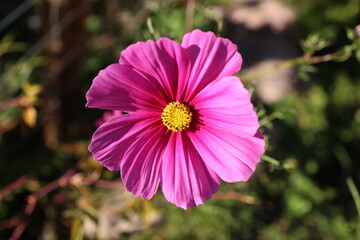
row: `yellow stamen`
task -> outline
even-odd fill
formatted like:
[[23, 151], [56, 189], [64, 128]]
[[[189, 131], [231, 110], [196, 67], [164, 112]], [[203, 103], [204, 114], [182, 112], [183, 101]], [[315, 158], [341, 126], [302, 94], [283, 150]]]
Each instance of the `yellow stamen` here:
[[181, 131], [189, 128], [192, 120], [192, 113], [189, 107], [189, 106], [179, 102], [170, 102], [163, 110], [163, 112], [161, 116], [163, 124], [170, 130], [174, 131], [175, 132]]

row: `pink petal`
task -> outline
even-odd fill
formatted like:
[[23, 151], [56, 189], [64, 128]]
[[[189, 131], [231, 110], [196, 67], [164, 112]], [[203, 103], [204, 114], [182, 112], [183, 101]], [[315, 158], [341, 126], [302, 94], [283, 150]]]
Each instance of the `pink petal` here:
[[221, 79], [225, 76], [231, 76], [240, 70], [242, 62], [242, 57], [237, 51], [237, 46], [227, 39], [216, 37], [214, 33], [210, 32], [203, 32], [199, 30], [195, 30], [183, 36], [182, 46], [186, 49], [192, 63], [192, 70], [189, 79], [189, 88], [187, 89], [185, 102], [189, 101], [202, 89], [211, 82], [217, 79]]
[[132, 145], [134, 141], [142, 132], [156, 124], [160, 125], [161, 123], [158, 115], [146, 112], [142, 112], [140, 113], [123, 115], [112, 119], [100, 126], [94, 134], [92, 138], [92, 142], [89, 147], [89, 151], [93, 153], [94, 158], [111, 171], [120, 169], [120, 163], [127, 149]]
[[118, 64], [112, 64], [105, 69], [99, 72], [98, 76], [93, 81], [93, 83], [86, 95], [87, 101], [87, 107], [132, 112], [142, 109], [146, 109], [161, 112], [163, 107], [166, 106], [166, 101], [161, 96], [158, 89], [154, 86], [153, 82], [134, 70], [126, 66], [122, 66]]
[[199, 205], [204, 203], [205, 200], [211, 198], [212, 194], [218, 190], [220, 183], [218, 176], [210, 169], [207, 168], [199, 154], [197, 152], [186, 133], [172, 133], [172, 134], [165, 150], [162, 164], [162, 181], [161, 179], [163, 193], [168, 201], [174, 203], [175, 205], [185, 209]]
[[130, 46], [121, 53], [120, 63], [136, 69], [149, 78], [153, 78], [157, 80], [161, 90], [162, 95], [166, 98], [167, 102], [174, 101], [181, 101], [183, 92], [186, 85], [191, 66], [190, 61], [185, 51], [178, 43], [166, 38], [161, 38], [155, 42], [150, 40], [146, 42], [139, 42]]
[[257, 116], [250, 101], [250, 94], [237, 77], [224, 77], [222, 79], [212, 82], [199, 93], [190, 103], [199, 113], [199, 121], [203, 124], [239, 135], [243, 137], [251, 137], [256, 133], [259, 127], [258, 117]]
[[159, 125], [148, 129], [139, 134], [133, 142], [126, 153], [121, 163], [121, 176], [124, 184], [128, 190], [137, 196], [141, 194], [143, 198], [148, 199], [152, 198], [155, 193], [156, 193], [161, 177], [162, 156], [170, 135], [166, 135], [166, 127], [160, 124]]
[[195, 132], [189, 132], [189, 136], [206, 165], [218, 174], [221, 179], [228, 182], [247, 181], [254, 171], [257, 163], [260, 161], [260, 157], [264, 150], [264, 146], [265, 142], [261, 133], [257, 131], [256, 136], [244, 138], [237, 135], [208, 126], [204, 126]]

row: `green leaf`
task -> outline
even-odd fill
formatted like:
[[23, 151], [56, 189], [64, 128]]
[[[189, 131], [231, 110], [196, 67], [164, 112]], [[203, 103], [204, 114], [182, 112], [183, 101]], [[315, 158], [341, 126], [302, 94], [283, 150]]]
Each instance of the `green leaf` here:
[[319, 33], [312, 33], [314, 34], [310, 34], [304, 41], [303, 40], [300, 44], [302, 48], [305, 53], [312, 53], [320, 50], [328, 46], [329, 46], [330, 43], [326, 40], [321, 37]]
[[70, 236], [70, 240], [80, 240], [84, 239], [84, 233], [83, 222], [80, 216], [74, 219], [72, 223]]
[[349, 40], [353, 41], [355, 38], [355, 31], [353, 29], [347, 28], [346, 31], [346, 35]]

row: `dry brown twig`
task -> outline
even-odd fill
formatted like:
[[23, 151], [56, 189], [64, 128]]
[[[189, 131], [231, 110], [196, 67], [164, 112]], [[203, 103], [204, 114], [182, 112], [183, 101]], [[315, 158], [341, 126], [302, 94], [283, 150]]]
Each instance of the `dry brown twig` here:
[[28, 225], [30, 221], [30, 218], [35, 209], [38, 200], [58, 188], [67, 185], [72, 176], [76, 174], [78, 170], [74, 169], [76, 168], [72, 168], [66, 172], [59, 178], [51, 182], [42, 188], [38, 191], [29, 195], [27, 198], [27, 205], [25, 206], [23, 219], [16, 227], [11, 236], [8, 240], [18, 240], [21, 236]]

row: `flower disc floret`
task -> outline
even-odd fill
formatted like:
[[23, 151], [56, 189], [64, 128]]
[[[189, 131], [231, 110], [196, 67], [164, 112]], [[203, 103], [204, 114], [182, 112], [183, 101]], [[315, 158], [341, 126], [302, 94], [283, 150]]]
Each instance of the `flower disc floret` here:
[[170, 130], [176, 132], [185, 130], [189, 128], [192, 120], [192, 113], [189, 106], [179, 102], [170, 102], [163, 110], [163, 112], [161, 116], [163, 124]]

